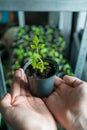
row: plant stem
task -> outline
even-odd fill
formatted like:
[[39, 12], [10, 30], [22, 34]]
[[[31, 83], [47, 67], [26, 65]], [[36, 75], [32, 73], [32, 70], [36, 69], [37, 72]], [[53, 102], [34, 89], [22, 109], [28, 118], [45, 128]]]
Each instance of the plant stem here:
[[36, 49], [37, 55], [39, 53], [38, 48]]
[[[41, 62], [43, 65], [43, 60], [40, 58], [38, 58]], [[37, 47], [36, 52], [37, 50], [37, 54], [39, 54], [39, 51]]]
[[38, 59], [42, 62], [43, 65], [43, 62], [41, 58]]

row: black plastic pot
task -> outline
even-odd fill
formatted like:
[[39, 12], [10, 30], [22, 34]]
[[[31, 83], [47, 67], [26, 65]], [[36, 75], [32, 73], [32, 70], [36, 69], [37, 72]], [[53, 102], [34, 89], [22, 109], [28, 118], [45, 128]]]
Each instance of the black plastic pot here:
[[[55, 75], [57, 75], [59, 71], [59, 69], [58, 64], [54, 61], [50, 59], [46, 59], [46, 60], [48, 63], [52, 63], [53, 65], [54, 67], [55, 65], [55, 72], [54, 70], [53, 75], [50, 76], [50, 77], [42, 79], [34, 78], [31, 76], [30, 78], [30, 76], [26, 74], [27, 75], [28, 82], [29, 84], [29, 88], [33, 96], [39, 97], [42, 98], [49, 96], [52, 92], [54, 88], [54, 81]], [[31, 64], [33, 62], [29, 61], [31, 62], [27, 62], [24, 67], [24, 69], [25, 73], [27, 72], [26, 71]]]

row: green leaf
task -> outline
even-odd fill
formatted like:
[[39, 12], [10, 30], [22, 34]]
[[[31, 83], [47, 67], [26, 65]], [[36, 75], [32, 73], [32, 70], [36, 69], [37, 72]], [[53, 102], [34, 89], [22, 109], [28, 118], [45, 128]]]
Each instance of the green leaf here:
[[64, 40], [61, 44], [62, 48], [65, 48], [66, 44], [66, 42]]
[[27, 54], [28, 56], [32, 57], [33, 53], [34, 52], [28, 51]]
[[63, 38], [60, 36], [59, 35], [58, 40], [60, 43], [63, 41]]
[[37, 60], [33, 60], [32, 65], [34, 69], [36, 68], [37, 64]]
[[25, 35], [24, 39], [27, 40], [29, 40], [29, 36], [27, 35]]
[[47, 33], [49, 34], [53, 34], [53, 32], [54, 32], [52, 28], [48, 28]]
[[45, 68], [43, 62], [38, 62], [38, 69], [40, 69], [40, 72], [43, 72]]
[[33, 49], [36, 49], [36, 46], [34, 45], [29, 46]]
[[40, 53], [41, 51], [41, 54], [47, 53], [48, 52], [47, 48], [42, 48], [44, 49], [41, 49]]
[[35, 34], [33, 41], [33, 43], [37, 46], [39, 42], [39, 40], [37, 36]]
[[55, 57], [58, 57], [58, 52], [55, 51]]
[[44, 65], [49, 65], [49, 63], [48, 62], [44, 62], [43, 61]]
[[44, 48], [45, 44], [39, 44], [38, 47], [38, 49]]
[[35, 58], [39, 59], [40, 57], [41, 59], [41, 55], [36, 53], [35, 56]]

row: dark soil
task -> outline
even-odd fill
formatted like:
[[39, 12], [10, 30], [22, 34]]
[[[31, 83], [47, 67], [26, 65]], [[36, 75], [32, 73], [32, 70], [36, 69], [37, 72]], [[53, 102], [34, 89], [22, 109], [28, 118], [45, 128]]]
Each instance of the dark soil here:
[[39, 70], [34, 70], [31, 65], [27, 68], [26, 72], [27, 76], [33, 77], [39, 79], [40, 78], [41, 79], [48, 78], [53, 75], [55, 74], [56, 70], [55, 66], [51, 63], [50, 62], [48, 66], [46, 66], [46, 70], [45, 68], [44, 72], [41, 73]]

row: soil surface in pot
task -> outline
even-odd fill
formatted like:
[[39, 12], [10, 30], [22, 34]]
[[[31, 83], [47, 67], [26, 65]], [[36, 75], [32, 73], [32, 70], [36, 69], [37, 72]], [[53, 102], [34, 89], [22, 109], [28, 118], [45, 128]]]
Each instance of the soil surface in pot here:
[[48, 66], [46, 66], [46, 70], [45, 68], [44, 72], [41, 73], [39, 70], [34, 70], [32, 66], [30, 65], [26, 70], [26, 72], [27, 76], [38, 79], [50, 78], [49, 77], [55, 74], [56, 70], [55, 66], [51, 63], [50, 62]]

